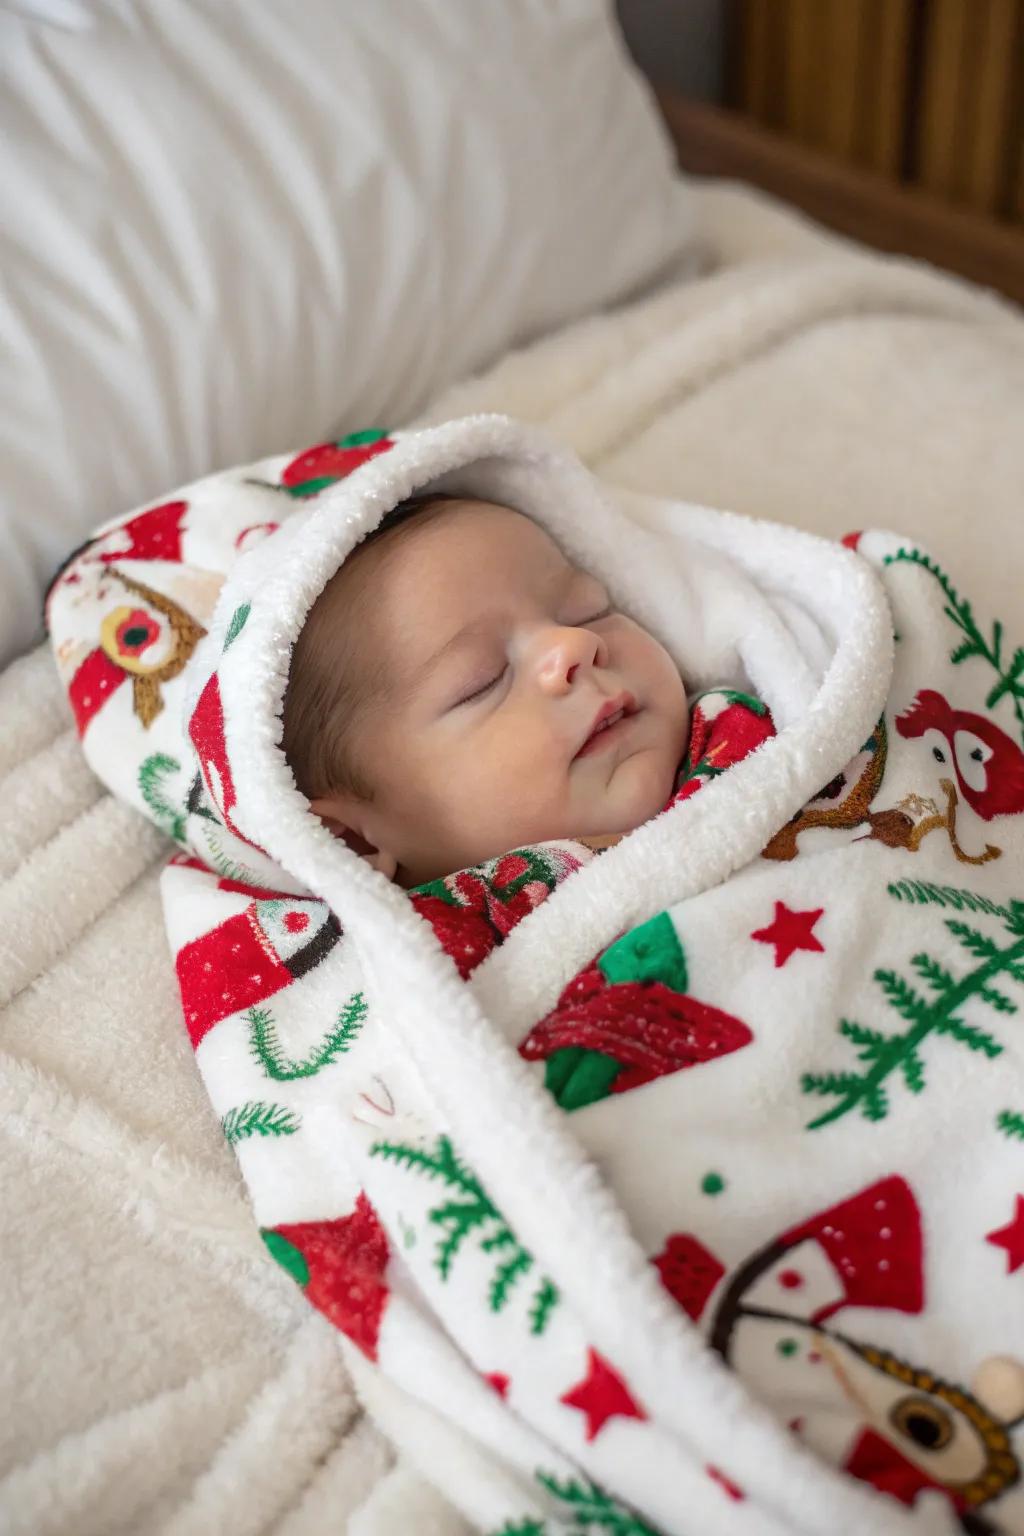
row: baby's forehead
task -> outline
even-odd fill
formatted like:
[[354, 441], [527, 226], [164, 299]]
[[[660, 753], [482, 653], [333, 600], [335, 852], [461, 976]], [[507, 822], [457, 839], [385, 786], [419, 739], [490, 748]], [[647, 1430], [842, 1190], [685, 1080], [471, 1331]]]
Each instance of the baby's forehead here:
[[506, 580], [523, 579], [548, 570], [565, 570], [571, 563], [550, 533], [542, 525], [512, 506], [468, 497], [443, 502], [403, 525], [394, 535], [386, 535], [379, 544], [381, 562], [417, 567], [427, 558], [435, 570], [446, 571], [457, 567], [494, 564]]
[[388, 617], [392, 623], [402, 614], [443, 599], [442, 607], [458, 603], [478, 589], [504, 581], [511, 590], [545, 572], [567, 568], [559, 548], [543, 529], [515, 509], [489, 502], [451, 498], [417, 512], [390, 529], [385, 517], [382, 530], [371, 534], [352, 551], [332, 583], [345, 594], [344, 608], [356, 618]]
[[542, 543], [557, 550], [557, 545], [544, 528], [527, 514], [508, 504], [470, 497], [452, 496], [438, 501], [404, 524], [402, 530], [411, 536], [428, 533], [442, 543], [473, 532], [482, 536], [499, 534], [503, 537]]
[[442, 501], [356, 549], [335, 577], [334, 629], [347, 631], [361, 649], [404, 639], [411, 634], [443, 630], [466, 612], [498, 605], [520, 593], [559, 589], [577, 570], [545, 529], [513, 507], [466, 497]]

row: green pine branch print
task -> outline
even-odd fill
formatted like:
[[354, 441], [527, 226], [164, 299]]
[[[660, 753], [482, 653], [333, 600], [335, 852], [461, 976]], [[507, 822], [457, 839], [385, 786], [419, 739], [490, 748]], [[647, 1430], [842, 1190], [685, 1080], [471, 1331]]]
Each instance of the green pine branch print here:
[[569, 1479], [562, 1482], [549, 1474], [538, 1472], [537, 1479], [553, 1496], [566, 1506], [565, 1515], [574, 1521], [573, 1536], [597, 1530], [609, 1533], [609, 1536], [659, 1536], [657, 1530], [642, 1520], [625, 1506], [613, 1499], [594, 1483]]
[[143, 760], [138, 772], [138, 780], [140, 792], [154, 819], [175, 841], [180, 843], [184, 840], [186, 821], [185, 811], [174, 806], [167, 794], [167, 780], [180, 772], [181, 765], [178, 760], [165, 753], [154, 753]]
[[[1002, 919], [1008, 931], [1018, 935], [1024, 935], [1024, 901], [1011, 900], [1008, 905], [1001, 905], [982, 895], [962, 888], [938, 885], [932, 882], [904, 879], [887, 885], [887, 892], [898, 901], [920, 904], [931, 904], [960, 911], [964, 910], [996, 916]], [[957, 930], [952, 923], [947, 923], [952, 932]], [[962, 929], [964, 925], [958, 923], [957, 927]]]
[[[237, 880], [242, 883], [255, 884], [257, 879], [252, 872], [226, 854], [219, 836], [223, 829], [218, 822], [211, 818], [200, 823], [199, 831], [205, 843], [208, 856], [207, 860], [222, 878]], [[204, 811], [198, 811], [199, 816], [204, 816]]]
[[256, 1135], [263, 1136], [278, 1136], [295, 1134], [301, 1123], [299, 1117], [283, 1105], [261, 1101], [249, 1101], [230, 1110], [222, 1117], [221, 1124], [226, 1140], [231, 1144]]
[[1024, 984], [1024, 903], [1015, 900], [1003, 907], [971, 891], [924, 882], [902, 881], [887, 886], [890, 896], [900, 901], [998, 917], [1012, 942], [1003, 948], [994, 938], [958, 918], [944, 918], [944, 927], [977, 964], [958, 978], [925, 951], [912, 956], [910, 964], [929, 990], [921, 992], [904, 975], [883, 967], [872, 974], [887, 1003], [909, 1026], [904, 1032], [887, 1034], [843, 1018], [838, 1033], [850, 1042], [863, 1072], [805, 1073], [800, 1082], [804, 1093], [835, 1100], [831, 1107], [808, 1124], [807, 1129], [815, 1131], [857, 1109], [870, 1122], [885, 1119], [890, 1110], [888, 1079], [898, 1073], [911, 1094], [920, 1094], [927, 1085], [922, 1048], [930, 1036], [944, 1037], [992, 1060], [1002, 1053], [1002, 1044], [985, 1029], [960, 1017], [958, 1011], [970, 998], [977, 998], [999, 1015], [1014, 1015], [1019, 1006], [993, 983], [997, 976]]
[[977, 958], [984, 960], [991, 959], [999, 953], [999, 946], [994, 940], [967, 924], [954, 920], [947, 920], [946, 926], [965, 948]]
[[[594, 1483], [569, 1479], [562, 1481], [544, 1472], [536, 1472], [537, 1481], [563, 1506], [558, 1510], [559, 1529], [567, 1531], [567, 1536], [587, 1536], [594, 1532], [603, 1532], [610, 1536], [660, 1536], [659, 1532], [622, 1504], [613, 1499]], [[491, 1536], [548, 1536], [548, 1523], [527, 1517], [522, 1520], [507, 1522]]]
[[541, 1335], [546, 1327], [549, 1315], [559, 1298], [557, 1289], [551, 1281], [545, 1277], [535, 1293], [530, 1308], [530, 1330], [533, 1335]]
[[[485, 1254], [498, 1256], [488, 1291], [488, 1305], [493, 1313], [502, 1311], [519, 1279], [534, 1267], [533, 1255], [521, 1245], [473, 1172], [458, 1157], [448, 1136], [440, 1135], [433, 1149], [383, 1141], [373, 1144], [370, 1153], [439, 1181], [454, 1194], [430, 1210], [428, 1219], [442, 1231], [434, 1262], [443, 1281], [450, 1277], [452, 1266], [467, 1239], [474, 1237]], [[531, 1334], [543, 1334], [559, 1295], [551, 1280], [541, 1276], [529, 1312]]]
[[710, 780], [721, 775], [725, 770], [703, 759], [695, 765], [686, 764], [683, 770], [677, 777], [677, 785], [676, 794], [687, 783], [694, 779], [705, 779]]
[[1000, 1112], [996, 1119], [996, 1127], [1010, 1139], [1024, 1140], [1024, 1115], [1007, 1110]]
[[223, 645], [223, 652], [227, 651], [241, 632], [247, 621], [251, 611], [251, 604], [247, 601], [235, 609], [229, 622]]
[[969, 602], [958, 594], [948, 576], [934, 560], [916, 548], [904, 549], [884, 557], [884, 564], [911, 563], [925, 569], [939, 583], [946, 598], [945, 612], [965, 637], [950, 654], [950, 661], [956, 666], [974, 655], [985, 660], [997, 674], [998, 679], [985, 699], [985, 707], [991, 710], [1004, 695], [1010, 695], [1021, 737], [1024, 742], [1024, 647], [1018, 646], [1005, 666], [1003, 659], [1003, 625], [997, 620], [993, 622], [990, 640], [986, 639], [979, 628]]
[[304, 1060], [289, 1059], [282, 1052], [278, 1038], [276, 1024], [269, 1009], [252, 1007], [243, 1016], [249, 1025], [251, 1053], [261, 1065], [266, 1076], [274, 1081], [284, 1082], [313, 1076], [349, 1050], [361, 1029], [367, 1013], [367, 1006], [362, 993], [357, 991], [341, 1009], [337, 1025], [329, 1032]]

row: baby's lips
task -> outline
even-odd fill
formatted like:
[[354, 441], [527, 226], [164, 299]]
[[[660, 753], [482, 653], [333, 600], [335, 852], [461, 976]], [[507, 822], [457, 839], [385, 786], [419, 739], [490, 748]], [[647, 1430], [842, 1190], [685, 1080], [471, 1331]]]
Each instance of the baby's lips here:
[[598, 711], [591, 717], [586, 736], [580, 739], [573, 760], [580, 756], [598, 731], [598, 727], [607, 719], [621, 710], [624, 718], [628, 719], [640, 712], [641, 706], [629, 691], [623, 691], [604, 702]]

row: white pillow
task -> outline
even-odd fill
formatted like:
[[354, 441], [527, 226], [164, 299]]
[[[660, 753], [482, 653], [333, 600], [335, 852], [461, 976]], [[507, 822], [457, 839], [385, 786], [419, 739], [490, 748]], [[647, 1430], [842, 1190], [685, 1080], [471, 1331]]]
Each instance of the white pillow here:
[[651, 94], [627, 56], [608, 0], [220, 0], [96, 0], [89, 6], [32, 5], [0, 13], [0, 356], [0, 540], [0, 660], [27, 646], [36, 630], [40, 591], [62, 556], [97, 523], [211, 470], [370, 425], [400, 425], [442, 387], [526, 339], [636, 291], [672, 267], [689, 244], [692, 219]]

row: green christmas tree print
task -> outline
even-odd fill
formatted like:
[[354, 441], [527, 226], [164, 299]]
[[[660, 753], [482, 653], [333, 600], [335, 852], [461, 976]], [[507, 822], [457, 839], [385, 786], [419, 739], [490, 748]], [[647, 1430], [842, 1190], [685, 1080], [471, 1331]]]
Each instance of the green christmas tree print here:
[[969, 602], [958, 594], [948, 576], [932, 558], [915, 548], [909, 548], [884, 557], [883, 564], [911, 563], [925, 570], [939, 583], [946, 598], [945, 612], [964, 637], [949, 656], [955, 666], [974, 656], [986, 661], [996, 673], [998, 678], [985, 699], [985, 708], [990, 710], [1007, 694], [1011, 698], [1021, 738], [1024, 742], [1024, 647], [1018, 646], [1004, 665], [1003, 627], [1000, 621], [994, 620], [990, 638], [986, 639], [978, 625]]
[[658, 1532], [628, 1509], [603, 1492], [595, 1483], [570, 1480], [562, 1482], [549, 1474], [538, 1473], [538, 1479], [549, 1492], [565, 1506], [565, 1514], [574, 1521], [579, 1532], [603, 1531], [612, 1536], [659, 1536]]
[[1024, 902], [1012, 900], [1004, 906], [968, 890], [906, 879], [888, 886], [888, 894], [898, 901], [998, 917], [1011, 942], [1005, 946], [977, 927], [956, 918], [946, 918], [943, 925], [976, 963], [958, 978], [926, 952], [915, 953], [910, 962], [927, 991], [920, 991], [916, 982], [891, 969], [876, 969], [873, 977], [890, 1007], [908, 1022], [905, 1031], [889, 1034], [843, 1018], [838, 1032], [851, 1043], [864, 1070], [805, 1074], [800, 1082], [805, 1093], [834, 1098], [833, 1106], [806, 1127], [815, 1131], [857, 1109], [868, 1121], [882, 1121], [890, 1112], [889, 1079], [896, 1073], [911, 1093], [920, 1094], [927, 1084], [922, 1049], [931, 1036], [941, 1036], [994, 1060], [1004, 1048], [994, 1036], [976, 1024], [968, 1024], [957, 1012], [971, 998], [981, 999], [998, 1015], [1014, 1015], [1019, 1005], [995, 985], [996, 979], [1024, 984]]
[[[592, 1533], [603, 1532], [610, 1536], [660, 1536], [659, 1532], [622, 1504], [613, 1499], [593, 1482], [568, 1479], [562, 1481], [547, 1473], [537, 1472], [537, 1480], [559, 1503], [559, 1526], [571, 1536], [588, 1536]], [[507, 1523], [492, 1536], [548, 1536], [548, 1525], [531, 1517], [520, 1521]]]
[[167, 792], [167, 781], [180, 773], [181, 765], [179, 761], [167, 754], [158, 752], [146, 757], [139, 767], [138, 778], [140, 792], [156, 823], [176, 842], [182, 843], [185, 835], [186, 817], [185, 810], [174, 805]]
[[996, 1118], [996, 1128], [1002, 1132], [1007, 1138], [1024, 1141], [1024, 1115], [1017, 1112], [1007, 1110], [1001, 1112]]
[[236, 880], [243, 884], [256, 885], [261, 884], [261, 876], [255, 871], [232, 857], [226, 852], [222, 839], [224, 828], [218, 819], [207, 806], [200, 804], [195, 807], [194, 816], [199, 819], [193, 822], [196, 841], [202, 843], [202, 848], [197, 846], [195, 851], [221, 878]]
[[261, 1101], [249, 1101], [230, 1110], [222, 1117], [221, 1126], [227, 1142], [233, 1143], [255, 1136], [277, 1136], [294, 1134], [298, 1130], [300, 1123], [299, 1117], [283, 1105]]
[[250, 1028], [250, 1050], [269, 1079], [284, 1082], [313, 1076], [349, 1050], [361, 1029], [367, 1013], [367, 1006], [362, 993], [357, 991], [344, 1005], [334, 1028], [327, 1033], [304, 1060], [290, 1059], [283, 1054], [278, 1038], [276, 1024], [269, 1008], [252, 1007], [243, 1015]]
[[[442, 1231], [434, 1263], [443, 1280], [449, 1279], [454, 1262], [467, 1239], [476, 1239], [482, 1252], [494, 1256], [495, 1266], [488, 1293], [489, 1310], [498, 1314], [507, 1303], [517, 1282], [534, 1267], [534, 1256], [522, 1246], [473, 1173], [458, 1157], [448, 1137], [441, 1135], [433, 1149], [397, 1143], [379, 1142], [372, 1145], [370, 1153], [440, 1181], [453, 1195], [430, 1210], [428, 1220]], [[551, 1281], [541, 1276], [534, 1289], [529, 1313], [531, 1334], [543, 1334], [559, 1294]]]

